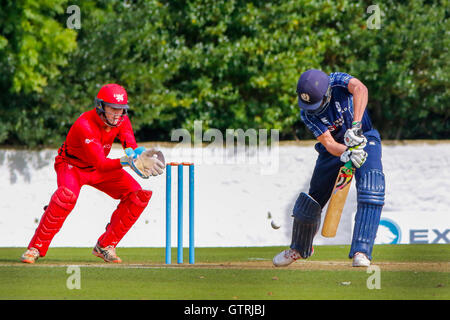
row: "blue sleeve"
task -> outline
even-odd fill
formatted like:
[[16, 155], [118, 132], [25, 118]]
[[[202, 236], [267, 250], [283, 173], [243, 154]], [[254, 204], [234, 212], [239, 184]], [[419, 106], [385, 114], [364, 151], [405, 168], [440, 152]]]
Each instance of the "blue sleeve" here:
[[336, 86], [340, 86], [345, 88], [348, 89], [348, 85], [349, 81], [353, 78], [351, 75], [345, 73], [339, 72], [334, 72], [336, 73], [331, 73], [329, 77], [330, 79], [330, 86], [332, 87]]
[[307, 127], [313, 134], [316, 138], [326, 132], [328, 129], [318, 118], [313, 115], [308, 114], [308, 113], [303, 110], [301, 110], [301, 118]]

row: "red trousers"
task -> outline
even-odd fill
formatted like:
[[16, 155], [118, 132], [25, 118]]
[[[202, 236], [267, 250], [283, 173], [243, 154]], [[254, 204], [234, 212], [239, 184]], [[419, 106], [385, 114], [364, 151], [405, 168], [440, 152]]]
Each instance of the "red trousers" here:
[[66, 218], [75, 206], [80, 190], [83, 185], [88, 185], [104, 192], [115, 199], [120, 199], [120, 203], [114, 211], [105, 231], [98, 240], [101, 247], [105, 247], [111, 245], [115, 247], [137, 220], [147, 205], [152, 195], [151, 191], [143, 190], [136, 180], [123, 169], [104, 172], [95, 171], [86, 171], [58, 160], [55, 164], [55, 170], [57, 174], [57, 182], [58, 188], [52, 196], [50, 201], [42, 217], [28, 248], [35, 247], [39, 252], [41, 257], [45, 256], [53, 238], [61, 228]]

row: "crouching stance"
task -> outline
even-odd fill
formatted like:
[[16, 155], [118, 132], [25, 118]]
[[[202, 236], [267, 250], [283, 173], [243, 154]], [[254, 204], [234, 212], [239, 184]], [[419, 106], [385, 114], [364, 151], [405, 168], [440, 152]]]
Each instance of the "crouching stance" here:
[[321, 71], [312, 69], [302, 73], [297, 85], [298, 101], [303, 121], [319, 142], [315, 146], [318, 156], [311, 180], [308, 194], [302, 192], [296, 201], [293, 211], [294, 221], [290, 248], [276, 255], [273, 260], [274, 266], [286, 266], [299, 259], [307, 259], [313, 252], [313, 239], [320, 226], [321, 212], [330, 198], [339, 169], [345, 163], [350, 161], [356, 169], [355, 175], [358, 203], [349, 258], [353, 258], [353, 267], [370, 266], [372, 258], [372, 251], [384, 203], [385, 183], [381, 159], [381, 140], [378, 131], [373, 128], [366, 108], [368, 97], [367, 88], [357, 79], [347, 74], [338, 72], [327, 75]]
[[[151, 191], [143, 190], [139, 184], [123, 167], [128, 166], [143, 178], [162, 174], [165, 166], [162, 153], [153, 149], [147, 151], [142, 146], [138, 148], [127, 112], [127, 94], [124, 88], [115, 84], [108, 84], [101, 88], [95, 100], [96, 107], [82, 114], [75, 122], [71, 128], [55, 159], [55, 168], [58, 188], [51, 197], [34, 235], [21, 259], [24, 263], [33, 263], [40, 257], [45, 256], [53, 238], [61, 229], [65, 220], [75, 207], [82, 185], [89, 185], [120, 201], [116, 209], [113, 213], [104, 233], [100, 236], [94, 248], [92, 253], [107, 262], [121, 263], [121, 259], [116, 255], [115, 248], [144, 211], [152, 195]], [[107, 158], [116, 137], [121, 142], [126, 155], [119, 159], [111, 159]]]

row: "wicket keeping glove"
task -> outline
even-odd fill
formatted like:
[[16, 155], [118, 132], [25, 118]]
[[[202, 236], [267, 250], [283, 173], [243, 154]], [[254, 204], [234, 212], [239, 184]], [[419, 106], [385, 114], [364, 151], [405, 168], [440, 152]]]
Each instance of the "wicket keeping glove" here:
[[126, 156], [121, 158], [121, 162], [122, 166], [128, 166], [140, 176], [141, 178], [148, 179], [151, 175], [156, 176], [162, 174], [165, 167], [165, 161], [162, 152], [157, 150], [153, 148], [147, 151], [144, 147], [139, 147], [134, 150], [130, 148], [125, 149]]

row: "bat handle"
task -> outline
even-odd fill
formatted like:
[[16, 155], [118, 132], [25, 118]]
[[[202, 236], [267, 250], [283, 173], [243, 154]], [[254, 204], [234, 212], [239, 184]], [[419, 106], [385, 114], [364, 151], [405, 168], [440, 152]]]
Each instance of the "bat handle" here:
[[348, 169], [352, 169], [353, 168], [352, 163], [352, 161], [350, 160], [347, 162], [346, 162], [344, 166]]

